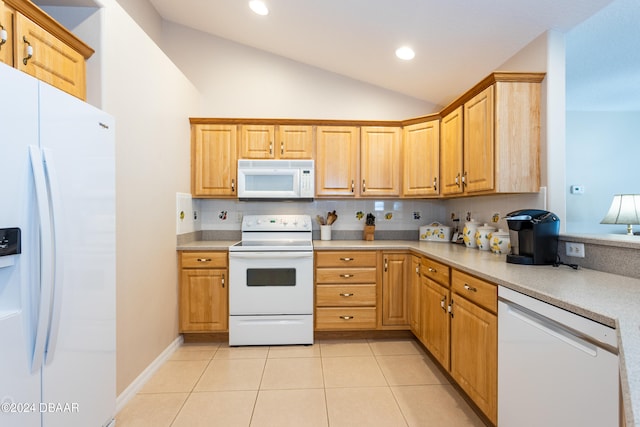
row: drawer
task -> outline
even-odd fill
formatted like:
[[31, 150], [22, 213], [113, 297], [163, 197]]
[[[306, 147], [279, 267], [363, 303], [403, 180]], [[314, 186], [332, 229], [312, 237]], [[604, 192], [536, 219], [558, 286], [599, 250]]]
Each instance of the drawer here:
[[363, 284], [370, 283], [376, 283], [376, 268], [316, 268], [316, 283], [359, 283]]
[[227, 268], [227, 251], [222, 252], [182, 252], [181, 257], [181, 268]]
[[328, 306], [332, 307], [341, 306], [376, 306], [376, 285], [320, 285], [316, 287], [316, 306]]
[[321, 330], [342, 330], [365, 329], [376, 329], [376, 307], [350, 307], [328, 308], [316, 308], [316, 329]]
[[421, 274], [426, 277], [428, 277], [444, 286], [449, 287], [450, 267], [446, 265], [432, 260], [428, 258], [422, 258], [421, 263]]
[[374, 251], [316, 251], [315, 254], [317, 267], [377, 267], [377, 253]]
[[497, 287], [496, 285], [474, 277], [464, 273], [454, 270], [452, 274], [452, 290], [456, 293], [484, 308], [495, 313], [497, 310]]

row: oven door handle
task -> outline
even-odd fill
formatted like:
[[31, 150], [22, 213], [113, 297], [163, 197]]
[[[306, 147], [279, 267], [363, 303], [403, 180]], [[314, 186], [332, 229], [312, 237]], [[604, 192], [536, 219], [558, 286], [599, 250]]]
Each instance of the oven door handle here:
[[229, 258], [244, 259], [304, 259], [313, 258], [313, 252], [285, 252], [276, 251], [272, 252], [229, 252]]

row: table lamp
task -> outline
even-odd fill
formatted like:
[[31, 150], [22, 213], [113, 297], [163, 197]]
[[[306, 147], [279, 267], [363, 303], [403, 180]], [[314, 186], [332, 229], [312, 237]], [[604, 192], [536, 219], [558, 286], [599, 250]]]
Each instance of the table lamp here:
[[640, 194], [615, 194], [611, 206], [608, 212], [602, 220], [600, 224], [627, 224], [627, 235], [633, 235], [632, 224], [640, 224]]

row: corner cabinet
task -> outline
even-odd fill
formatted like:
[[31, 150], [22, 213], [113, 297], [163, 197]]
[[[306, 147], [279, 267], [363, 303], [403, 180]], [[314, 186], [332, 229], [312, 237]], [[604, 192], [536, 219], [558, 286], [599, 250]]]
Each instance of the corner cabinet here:
[[191, 189], [193, 196], [202, 198], [211, 197], [237, 197], [236, 185], [237, 175], [237, 125], [201, 124], [191, 123]]
[[[7, 41], [0, 49], [0, 60], [18, 69], [83, 100], [86, 98], [86, 70], [85, 61], [94, 53], [92, 49], [31, 2], [26, 0], [4, 0], [5, 5], [0, 7], [0, 23], [7, 32]], [[11, 49], [13, 57], [8, 56]]]
[[540, 140], [540, 83], [544, 77], [544, 73], [494, 73], [444, 110], [441, 128], [441, 150], [442, 194], [446, 196], [504, 193], [523, 193], [539, 191], [540, 181], [539, 162]]
[[179, 284], [180, 332], [205, 332], [226, 331], [228, 327], [228, 269], [227, 252], [194, 252], [184, 251], [179, 254], [179, 262], [180, 280]]
[[403, 182], [402, 197], [437, 197], [440, 193], [439, 177], [440, 127], [440, 120], [436, 118], [422, 123], [405, 126], [403, 130]]

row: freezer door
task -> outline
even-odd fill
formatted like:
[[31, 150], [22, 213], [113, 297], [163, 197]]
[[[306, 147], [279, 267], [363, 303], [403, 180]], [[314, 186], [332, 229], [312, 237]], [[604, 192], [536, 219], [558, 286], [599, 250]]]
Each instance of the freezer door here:
[[43, 424], [48, 427], [103, 426], [115, 415], [115, 190], [114, 123], [113, 118], [93, 107], [48, 85], [40, 83], [40, 144], [45, 162], [50, 191], [55, 242], [55, 279], [51, 321], [42, 376], [42, 401], [50, 406], [43, 413]]
[[[0, 402], [2, 406], [0, 414], [0, 426], [11, 425], [30, 427], [40, 426], [38, 407], [40, 400], [40, 372], [31, 373], [35, 308], [30, 296], [37, 295], [39, 269], [38, 224], [34, 214], [35, 206], [28, 145], [38, 144], [38, 112], [37, 108], [38, 86], [35, 80], [23, 73], [0, 63], [0, 178], [0, 228], [19, 227], [21, 231], [22, 249], [21, 254], [11, 256], [11, 262], [6, 260], [0, 270]], [[24, 404], [35, 405], [25, 408]]]

